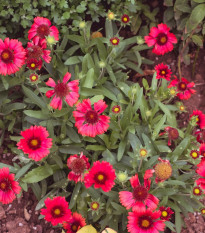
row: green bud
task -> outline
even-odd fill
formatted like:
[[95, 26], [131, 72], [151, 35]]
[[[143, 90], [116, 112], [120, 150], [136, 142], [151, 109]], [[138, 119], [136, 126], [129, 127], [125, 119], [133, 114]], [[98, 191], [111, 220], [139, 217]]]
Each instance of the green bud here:
[[137, 36], [137, 43], [140, 45], [144, 44], [145, 41], [144, 40], [141, 36]]
[[79, 28], [81, 29], [85, 28], [86, 24], [85, 21], [81, 21], [79, 24]]

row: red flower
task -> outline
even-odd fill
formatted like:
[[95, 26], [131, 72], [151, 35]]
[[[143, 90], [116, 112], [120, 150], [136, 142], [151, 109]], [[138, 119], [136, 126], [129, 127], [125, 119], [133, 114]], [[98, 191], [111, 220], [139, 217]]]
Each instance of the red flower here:
[[90, 163], [89, 165], [88, 159], [82, 152], [80, 156], [76, 155], [78, 154], [73, 155], [68, 158], [67, 163], [68, 168], [72, 170], [68, 175], [68, 179], [70, 180], [74, 180], [76, 183], [79, 182], [83, 182], [84, 178], [84, 174], [85, 170], [89, 169], [90, 167]]
[[51, 222], [52, 225], [54, 226], [60, 223], [61, 224], [65, 221], [71, 218], [71, 211], [72, 210], [68, 209], [68, 203], [65, 199], [65, 197], [61, 197], [59, 196], [57, 197], [52, 198], [54, 199], [47, 198], [44, 203], [45, 203], [46, 209], [41, 209], [41, 214], [45, 216], [45, 220]]
[[165, 127], [165, 131], [167, 132], [168, 136], [168, 146], [171, 146], [172, 140], [174, 140], [178, 139], [179, 135], [178, 130], [174, 128], [167, 126], [169, 127]]
[[111, 190], [115, 183], [114, 184], [115, 177], [116, 179], [115, 171], [110, 163], [105, 161], [99, 162], [101, 161], [95, 161], [89, 173], [85, 174], [84, 181], [85, 187], [88, 188], [92, 186], [92, 184], [94, 184], [94, 188], [103, 188], [101, 189], [105, 192], [109, 192]]
[[59, 39], [59, 33], [58, 29], [54, 26], [51, 26], [51, 23], [49, 19], [41, 17], [38, 17], [34, 18], [34, 24], [32, 24], [31, 28], [28, 32], [28, 40], [35, 39], [39, 40], [44, 39], [48, 36], [53, 36], [57, 42]]
[[199, 110], [194, 110], [192, 114], [190, 116], [190, 120], [192, 116], [197, 116], [196, 121], [197, 125], [201, 128], [199, 129], [204, 129], [205, 127], [205, 114], [203, 114], [203, 112]]
[[4, 38], [6, 39], [3, 42], [1, 38], [0, 41], [0, 74], [5, 75], [3, 76], [9, 75], [15, 73], [24, 65], [25, 61], [25, 57], [26, 53], [24, 48], [22, 47], [22, 43], [15, 39]]
[[9, 168], [7, 167], [2, 167], [4, 168], [0, 169], [0, 202], [2, 202], [4, 204], [8, 204], [12, 202], [16, 197], [15, 195], [20, 193], [21, 189], [18, 182], [14, 180], [16, 179], [15, 178], [14, 174], [9, 174]]
[[189, 82], [184, 78], [181, 79], [181, 81], [175, 76], [174, 75], [175, 79], [171, 81], [171, 82], [168, 86], [168, 88], [174, 87], [176, 86], [177, 87], [177, 91], [178, 91], [177, 95], [182, 101], [182, 99], [186, 99], [186, 100], [190, 98], [191, 96], [191, 94], [195, 94], [196, 91], [194, 89], [190, 89], [195, 86], [194, 82]]
[[160, 219], [165, 221], [169, 221], [171, 217], [171, 215], [175, 212], [172, 211], [170, 207], [166, 207], [162, 206], [158, 209], [160, 209], [161, 213]]
[[85, 219], [79, 214], [76, 212], [75, 212], [70, 219], [63, 223], [63, 228], [68, 231], [65, 233], [74, 233], [81, 229], [82, 227], [86, 225]]
[[120, 112], [121, 109], [119, 105], [115, 105], [114, 107], [113, 105], [112, 112], [116, 114]]
[[52, 146], [52, 139], [50, 138], [46, 138], [49, 136], [48, 132], [45, 127], [39, 126], [31, 126], [30, 128], [23, 131], [21, 131], [21, 135], [25, 138], [20, 140], [17, 144], [19, 150], [20, 148], [26, 154], [28, 154], [28, 157], [36, 161], [38, 161], [47, 156], [50, 152], [49, 150]]
[[196, 136], [197, 134], [197, 139], [196, 137], [197, 140], [200, 144], [205, 143], [205, 129], [200, 129], [202, 130], [197, 130], [195, 133]]
[[39, 61], [39, 68], [41, 68], [42, 64], [42, 61], [40, 61], [42, 59], [46, 61], [48, 63], [50, 63], [51, 59], [50, 54], [51, 51], [50, 50], [46, 50], [47, 46], [46, 40], [44, 39], [39, 41], [37, 38], [34, 38], [32, 42], [28, 42], [27, 45], [26, 51], [27, 55], [27, 60], [33, 59], [37, 59], [35, 60]]
[[193, 150], [190, 152], [190, 156], [194, 159], [200, 158], [199, 157], [199, 152], [197, 150]]
[[193, 188], [193, 194], [196, 196], [201, 196], [202, 192], [201, 188], [198, 186], [197, 186]]
[[166, 64], [165, 66], [162, 62], [161, 64], [159, 64], [155, 66], [155, 69], [157, 73], [156, 79], [158, 79], [162, 78], [168, 80], [166, 81], [170, 81], [171, 73], [172, 75], [171, 68], [170, 70]]
[[203, 158], [201, 161], [197, 166], [198, 167], [196, 171], [196, 174], [197, 172], [200, 176], [205, 177], [205, 161]]
[[205, 143], [204, 143], [202, 144], [201, 144], [199, 149], [200, 151], [200, 156], [201, 154], [204, 158], [205, 156]]
[[194, 182], [197, 182], [195, 183], [203, 189], [205, 189], [205, 178], [199, 178]]
[[127, 191], [123, 191], [119, 192], [119, 198], [122, 205], [126, 207], [126, 209], [128, 209], [132, 208], [133, 211], [138, 211], [136, 210], [145, 211], [146, 208], [144, 207], [147, 206], [152, 210], [156, 209], [159, 202], [158, 198], [157, 198], [153, 195], [148, 192], [150, 188], [151, 181], [147, 179], [146, 180], [144, 175], [144, 185], [141, 185], [139, 181], [138, 174], [137, 174], [131, 178], [130, 181], [133, 191], [131, 192]]
[[94, 103], [94, 111], [92, 108], [90, 99], [85, 99], [81, 102], [83, 103], [78, 103], [76, 106], [76, 111], [73, 111], [73, 115], [76, 121], [75, 125], [78, 129], [78, 133], [84, 136], [94, 137], [97, 135], [102, 134], [108, 130], [109, 126], [110, 118], [109, 116], [101, 115], [101, 114], [107, 107], [106, 103], [102, 100], [97, 101], [99, 102]]
[[38, 75], [36, 74], [31, 74], [29, 77], [31, 82], [35, 82], [38, 81]]
[[127, 14], [123, 14], [122, 18], [121, 16], [121, 21], [126, 24], [130, 21], [130, 19], [128, 15]]
[[110, 42], [113, 44], [111, 45], [115, 45], [114, 46], [119, 44], [120, 41], [118, 37], [114, 37], [110, 39]]
[[42, 60], [32, 59], [33, 58], [29, 59], [26, 61], [27, 65], [28, 68], [32, 70], [39, 69], [40, 70], [42, 66]]
[[173, 50], [173, 43], [175, 44], [177, 43], [177, 39], [175, 35], [174, 34], [169, 32], [170, 30], [170, 28], [165, 24], [161, 23], [156, 27], [152, 27], [148, 36], [145, 36], [145, 41], [149, 47], [154, 46], [152, 52], [158, 55], [163, 55], [168, 52]]
[[163, 221], [161, 220], [157, 220], [161, 215], [161, 211], [157, 211], [153, 212], [153, 211], [149, 209], [141, 211], [142, 210], [140, 210], [128, 213], [128, 224], [127, 226], [128, 232], [133, 233], [156, 233], [160, 231], [163, 232], [165, 227], [165, 225]]
[[63, 82], [58, 81], [57, 85], [54, 80], [51, 77], [46, 83], [46, 85], [54, 88], [54, 90], [50, 90], [46, 92], [46, 96], [47, 98], [51, 98], [54, 94], [54, 96], [51, 101], [50, 106], [54, 108], [54, 109], [58, 109], [61, 110], [62, 108], [62, 102], [64, 98], [68, 105], [72, 107], [78, 100], [79, 96], [79, 80], [74, 80], [67, 83], [70, 79], [71, 78], [71, 74], [68, 72], [64, 75]]

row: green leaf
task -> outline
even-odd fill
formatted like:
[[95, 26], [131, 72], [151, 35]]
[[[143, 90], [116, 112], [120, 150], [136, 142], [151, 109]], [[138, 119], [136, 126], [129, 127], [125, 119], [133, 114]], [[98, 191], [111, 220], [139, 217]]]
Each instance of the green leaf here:
[[47, 197], [53, 197], [56, 192], [56, 189], [54, 189], [52, 190], [40, 200], [36, 206], [35, 210], [37, 210], [35, 211], [39, 210], [44, 207], [44, 202]]
[[128, 135], [128, 139], [132, 147], [133, 151], [134, 151], [141, 146], [141, 143], [138, 137], [135, 135], [129, 132]]
[[122, 158], [123, 157], [127, 142], [128, 141], [124, 139], [124, 140], [121, 141], [119, 145], [117, 156], [117, 160], [120, 161]]
[[122, 213], [121, 214], [127, 211], [126, 210], [126, 209], [120, 205], [115, 202], [111, 202], [111, 204], [114, 208], [115, 209], [118, 211], [120, 212], [118, 213]]
[[30, 162], [24, 166], [16, 173], [15, 178], [18, 179], [26, 173], [30, 168], [33, 164], [33, 162]]
[[100, 151], [103, 151], [107, 148], [105, 146], [101, 145], [88, 145], [87, 147], [86, 145], [86, 150]]
[[8, 167], [10, 172], [12, 173], [16, 173], [18, 170], [18, 169], [12, 166], [2, 163], [0, 163], [0, 168]]
[[79, 58], [79, 56], [73, 56], [69, 58], [65, 61], [65, 63], [63, 64], [68, 65], [72, 65], [80, 63], [81, 61]]
[[187, 138], [184, 138], [181, 142], [175, 149], [172, 154], [172, 158], [173, 162], [174, 162], [181, 156], [183, 152], [186, 148], [189, 142], [190, 142], [190, 138], [189, 137], [185, 137]]
[[80, 182], [78, 182], [76, 186], [75, 184], [75, 187], [73, 191], [69, 205], [69, 208], [72, 209], [75, 205], [78, 195], [80, 191], [81, 186], [82, 186]]
[[94, 71], [94, 69], [92, 68], [88, 70], [86, 77], [83, 83], [82, 87], [91, 88], [93, 87], [95, 78]]
[[177, 212], [176, 210], [175, 215], [175, 221], [176, 229], [177, 233], [181, 233], [182, 225], [182, 220], [180, 212]]
[[81, 45], [85, 44], [84, 43], [84, 40], [82, 36], [74, 35], [67, 35], [66, 37], [71, 40], [80, 44]]
[[23, 109], [27, 106], [23, 103], [11, 103], [13, 104], [9, 104], [5, 105], [5, 108], [3, 108], [2, 112], [6, 115], [12, 112], [13, 111]]
[[32, 117], [38, 119], [48, 119], [49, 118], [49, 114], [46, 114], [41, 111], [29, 110], [24, 110], [24, 112], [23, 110], [24, 114], [30, 117]]
[[176, 232], [175, 226], [172, 222], [166, 221], [165, 220], [165, 224], [172, 232]]
[[63, 164], [61, 157], [55, 153], [50, 156], [50, 157], [55, 160], [56, 163], [62, 170], [64, 166], [64, 162]]
[[201, 47], [203, 47], [203, 42], [202, 38], [198, 35], [193, 35], [192, 38], [193, 42], [197, 45]]
[[142, 89], [141, 87], [139, 92], [137, 92], [137, 98], [135, 103], [133, 107], [134, 111], [136, 112], [139, 108], [142, 100], [143, 92], [143, 87]]
[[164, 124], [166, 120], [166, 116], [165, 114], [155, 126], [154, 129], [152, 136], [152, 139], [155, 140], [156, 138], [159, 134], [159, 133], [162, 128], [162, 127]]
[[158, 90], [157, 89], [158, 78], [157, 80], [156, 77], [157, 73], [155, 72], [152, 79], [151, 89], [154, 91]]
[[67, 126], [67, 134], [71, 140], [72, 141], [76, 143], [80, 143], [81, 141], [81, 140], [77, 132], [71, 127]]

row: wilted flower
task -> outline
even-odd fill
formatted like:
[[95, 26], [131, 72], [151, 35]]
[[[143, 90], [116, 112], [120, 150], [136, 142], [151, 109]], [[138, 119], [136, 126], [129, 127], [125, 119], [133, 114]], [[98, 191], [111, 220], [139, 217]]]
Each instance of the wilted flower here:
[[169, 161], [167, 160], [163, 160], [160, 158], [159, 157], [158, 161], [161, 161], [154, 166], [154, 171], [156, 175], [155, 183], [156, 181], [156, 183], [165, 181], [166, 180], [170, 178], [172, 174], [172, 167]]
[[94, 32], [91, 34], [91, 37], [92, 39], [99, 38], [103, 37], [102, 33], [98, 31]]

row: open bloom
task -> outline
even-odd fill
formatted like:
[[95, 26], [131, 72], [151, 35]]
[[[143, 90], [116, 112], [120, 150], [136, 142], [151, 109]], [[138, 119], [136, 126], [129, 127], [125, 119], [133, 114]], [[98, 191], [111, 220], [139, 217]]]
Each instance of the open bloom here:
[[53, 36], [56, 41], [60, 40], [59, 39], [59, 33], [58, 29], [54, 26], [51, 26], [51, 23], [49, 19], [41, 17], [36, 17], [34, 18], [34, 22], [31, 27], [31, 28], [28, 32], [28, 38], [29, 40], [34, 39], [34, 38], [38, 40], [40, 39], [44, 39], [49, 36]]
[[69, 180], [73, 180], [77, 183], [78, 182], [83, 182], [84, 178], [84, 172], [88, 169], [90, 168], [90, 163], [89, 165], [88, 159], [82, 152], [80, 156], [79, 156], [76, 154], [69, 157], [67, 161], [67, 165], [70, 170], [71, 168], [71, 172], [69, 172], [68, 177]]
[[27, 62], [27, 67], [31, 70], [39, 69], [40, 70], [42, 66], [42, 60], [41, 59], [39, 60], [31, 58], [32, 59], [27, 59], [26, 64]]
[[145, 41], [149, 47], [154, 46], [152, 52], [158, 55], [163, 55], [168, 52], [172, 51], [174, 46], [172, 45], [177, 43], [177, 39], [175, 35], [174, 34], [169, 32], [170, 30], [170, 28], [165, 24], [161, 23], [156, 27], [152, 27], [148, 36], [145, 36]]
[[25, 57], [26, 53], [24, 48], [22, 47], [22, 43], [15, 39], [4, 38], [6, 39], [3, 42], [1, 38], [0, 41], [0, 74], [5, 75], [3, 76], [9, 75], [15, 73], [24, 65], [25, 61]]
[[201, 176], [205, 178], [205, 159], [202, 159], [200, 163], [198, 164], [197, 165], [198, 169], [197, 167], [196, 173], [197, 173]]
[[200, 187], [201, 186], [195, 186], [193, 189], [193, 195], [197, 196], [201, 196], [202, 195], [202, 191]]
[[51, 222], [52, 225], [54, 226], [58, 224], [61, 224], [65, 221], [71, 218], [71, 210], [67, 208], [69, 207], [68, 203], [65, 199], [65, 197], [63, 197], [57, 196], [52, 199], [48, 198], [44, 201], [46, 208], [47, 209], [41, 209], [41, 214], [45, 216], [45, 220]]
[[117, 114], [121, 111], [121, 107], [118, 105], [116, 105], [112, 107], [112, 112], [116, 114]]
[[99, 102], [94, 103], [94, 111], [92, 108], [90, 99], [85, 99], [81, 102], [83, 103], [79, 103], [75, 106], [77, 106], [76, 111], [72, 112], [76, 122], [75, 125], [78, 129], [78, 133], [84, 136], [94, 137], [97, 135], [102, 134], [107, 131], [108, 127], [109, 127], [110, 117], [103, 115], [101, 115], [107, 107], [106, 103], [102, 100], [97, 101]]
[[205, 129], [200, 129], [202, 130], [196, 130], [195, 135], [197, 135], [196, 140], [197, 138], [197, 140], [200, 144], [205, 143]]
[[121, 18], [121, 21], [125, 24], [129, 23], [130, 19], [128, 15], [127, 14], [123, 14]]
[[30, 128], [25, 130], [21, 132], [21, 135], [25, 138], [21, 139], [17, 144], [19, 150], [20, 148], [26, 154], [28, 154], [28, 157], [36, 161], [38, 161], [47, 156], [50, 152], [49, 150], [52, 146], [52, 138], [48, 138], [49, 135], [48, 132], [45, 127], [39, 126], [31, 126]]
[[193, 159], [195, 159], [199, 158], [199, 152], [196, 150], [191, 150], [190, 155]]
[[132, 208], [133, 211], [138, 210], [143, 211], [146, 209], [145, 206], [149, 206], [147, 207], [153, 210], [156, 209], [159, 202], [158, 198], [157, 198], [153, 195], [148, 192], [150, 188], [151, 181], [149, 179], [145, 179], [145, 175], [144, 178], [144, 185], [141, 185], [139, 181], [138, 174], [137, 174], [131, 178], [130, 181], [133, 191], [131, 192], [127, 191], [123, 191], [119, 192], [119, 195], [120, 203], [128, 209]]
[[205, 143], [204, 143], [202, 144], [201, 144], [199, 149], [200, 153], [200, 156], [201, 154], [204, 158], [205, 156]]
[[197, 182], [195, 183], [203, 189], [205, 189], [205, 178], [199, 178], [194, 182]]
[[115, 46], [119, 44], [120, 41], [118, 37], [114, 37], [110, 39], [110, 42], [113, 43], [111, 44]]
[[194, 82], [189, 82], [184, 78], [181, 79], [181, 81], [175, 76], [174, 75], [175, 79], [171, 81], [171, 82], [168, 86], [168, 88], [175, 87], [177, 87], [177, 91], [178, 91], [177, 95], [181, 100], [184, 99], [186, 100], [190, 98], [191, 96], [191, 94], [195, 94], [196, 91], [193, 89], [191, 88], [195, 86]]
[[66, 233], [76, 233], [81, 228], [86, 225], [85, 219], [83, 218], [81, 214], [79, 214], [76, 212], [74, 212], [70, 219], [69, 219], [65, 222], [63, 222], [63, 227], [66, 231], [67, 229]]
[[156, 79], [160, 79], [162, 78], [168, 81], [170, 81], [170, 78], [172, 73], [168, 66], [163, 64], [164, 63], [162, 63], [157, 65], [156, 64], [155, 69], [157, 73]]
[[133, 233], [158, 233], [159, 231], [163, 232], [165, 227], [165, 223], [161, 220], [158, 220], [158, 217], [159, 219], [161, 215], [161, 211], [157, 211], [153, 212], [152, 210], [148, 209], [146, 210], [137, 210], [133, 212], [129, 212], [128, 215], [128, 224], [127, 226], [128, 232]]
[[94, 183], [94, 188], [101, 188], [104, 192], [108, 192], [111, 190], [115, 183], [114, 184], [115, 177], [116, 179], [115, 171], [110, 163], [105, 161], [99, 162], [101, 161], [95, 161], [89, 173], [85, 174], [84, 181], [85, 187], [88, 188], [92, 186]]
[[199, 129], [204, 129], [205, 127], [205, 114], [203, 114], [203, 112], [199, 110], [194, 110], [192, 114], [190, 115], [190, 119], [194, 116], [198, 117], [196, 119], [196, 121], [197, 125], [201, 128]]
[[52, 90], [50, 90], [46, 92], [46, 97], [49, 98], [53, 97], [51, 101], [50, 106], [54, 108], [54, 109], [58, 109], [61, 110], [62, 108], [62, 102], [64, 98], [68, 105], [72, 107], [78, 100], [79, 96], [79, 80], [74, 80], [67, 83], [70, 79], [71, 78], [71, 74], [68, 72], [64, 75], [63, 82], [58, 81], [57, 85], [54, 80], [51, 77], [46, 83], [46, 85], [55, 88]]
[[160, 209], [161, 213], [160, 219], [162, 220], [169, 221], [171, 217], [171, 215], [175, 212], [172, 211], [170, 207], [166, 207], [162, 206], [158, 209]]
[[2, 204], [7, 204], [12, 202], [16, 197], [16, 194], [19, 194], [21, 190], [21, 187], [20, 187], [18, 182], [14, 180], [16, 179], [15, 178], [14, 174], [9, 174], [9, 168], [7, 167], [2, 167], [4, 168], [0, 169], [0, 202], [4, 203]]

